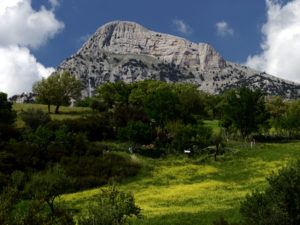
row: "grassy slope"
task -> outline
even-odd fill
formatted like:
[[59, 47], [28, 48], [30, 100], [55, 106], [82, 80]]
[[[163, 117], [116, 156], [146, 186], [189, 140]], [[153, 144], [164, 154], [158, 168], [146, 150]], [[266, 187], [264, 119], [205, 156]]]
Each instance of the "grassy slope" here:
[[[143, 218], [138, 220], [133, 219], [132, 224], [176, 225], [189, 224], [209, 225], [220, 216], [225, 216], [229, 221], [240, 220], [239, 205], [244, 196], [252, 190], [256, 188], [261, 189], [266, 185], [265, 177], [269, 175], [272, 170], [276, 170], [283, 165], [290, 159], [300, 159], [300, 142], [293, 142], [282, 144], [262, 144], [254, 149], [241, 147], [233, 153], [229, 153], [224, 156], [217, 162], [210, 160], [202, 163], [201, 158], [193, 159], [182, 156], [177, 157], [173, 156], [166, 159], [153, 160], [139, 157], [144, 166], [143, 172], [137, 177], [123, 181], [120, 185], [123, 190], [130, 191], [134, 194], [137, 203], [142, 209]], [[92, 190], [66, 195], [62, 198], [70, 208], [84, 211], [90, 198], [99, 192], [96, 188]]]
[[[51, 106], [51, 118], [53, 119], [57, 119], [76, 118], [85, 115], [92, 114], [92, 110], [90, 108], [76, 107], [69, 107], [61, 106], [59, 110], [60, 112], [60, 114], [54, 114], [55, 106]], [[46, 112], [48, 111], [47, 105], [37, 104], [22, 104], [17, 103], [13, 104], [13, 110], [15, 110], [18, 114], [22, 109], [25, 110], [31, 108], [39, 108]], [[16, 126], [18, 127], [22, 127], [24, 124], [22, 120], [18, 117], [17, 116]]]
[[[252, 190], [256, 188], [261, 189], [266, 185], [265, 177], [269, 175], [272, 170], [276, 170], [290, 159], [300, 159], [300, 142], [292, 142], [283, 144], [262, 144], [253, 149], [241, 146], [236, 149], [234, 153], [228, 153], [224, 156], [220, 157], [218, 163], [211, 160], [204, 161], [199, 157], [194, 159], [183, 156], [171, 156], [166, 159], [153, 159], [138, 157], [134, 157], [134, 160], [139, 160], [143, 165], [143, 171], [136, 177], [124, 180], [120, 185], [123, 190], [130, 191], [134, 194], [137, 203], [142, 209], [143, 218], [138, 220], [133, 219], [132, 224], [179, 225], [190, 224], [209, 225], [221, 215], [230, 221], [239, 220], [239, 205], [244, 196]], [[98, 188], [97, 189], [65, 195], [61, 198], [71, 208], [84, 212], [88, 203], [89, 199], [99, 192]], [[91, 110], [87, 108], [65, 107], [61, 107], [61, 115], [50, 114], [53, 119], [75, 118], [83, 115], [92, 114]], [[23, 109], [34, 107], [41, 108], [47, 112], [47, 106], [34, 104], [14, 104], [13, 107], [18, 113]], [[217, 121], [205, 121], [206, 125], [211, 127], [217, 132]], [[23, 125], [22, 121], [18, 117], [17, 124], [19, 127]], [[121, 146], [116, 143], [116, 148]], [[54, 111], [54, 105], [51, 110]]]

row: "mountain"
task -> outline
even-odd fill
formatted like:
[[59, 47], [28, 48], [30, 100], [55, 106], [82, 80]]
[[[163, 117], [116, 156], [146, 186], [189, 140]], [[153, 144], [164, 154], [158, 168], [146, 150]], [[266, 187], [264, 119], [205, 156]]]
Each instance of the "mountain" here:
[[269, 95], [280, 95], [286, 98], [296, 98], [300, 96], [300, 84], [281, 79], [276, 77], [235, 63], [229, 62], [222, 58], [210, 44], [203, 43], [197, 44], [182, 38], [149, 30], [140, 25], [133, 22], [113, 21], [99, 28], [96, 32], [82, 47], [78, 52], [61, 63], [55, 70], [59, 73], [68, 70], [79, 79], [83, 81], [84, 87], [83, 96], [93, 96], [95, 88], [106, 82], [111, 82], [124, 81], [128, 83], [149, 79], [161, 80], [168, 82], [190, 82], [198, 85], [199, 89], [214, 94], [223, 93], [232, 88], [237, 88], [244, 84], [253, 89], [260, 88]]

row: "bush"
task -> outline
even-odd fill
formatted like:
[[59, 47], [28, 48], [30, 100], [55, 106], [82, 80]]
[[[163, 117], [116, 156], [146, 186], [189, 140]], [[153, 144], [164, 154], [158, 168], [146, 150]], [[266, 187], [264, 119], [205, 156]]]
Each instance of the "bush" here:
[[26, 110], [22, 110], [20, 113], [20, 118], [24, 121], [26, 126], [30, 128], [34, 131], [35, 130], [40, 126], [44, 126], [46, 124], [51, 121], [51, 117], [50, 117], [49, 113], [44, 112], [42, 109], [34, 108], [30, 108]]
[[241, 213], [247, 221], [257, 225], [295, 225], [300, 224], [300, 210], [299, 212], [300, 204], [300, 160], [296, 162], [284, 167], [279, 170], [277, 174], [273, 172], [272, 175], [267, 178], [269, 185], [264, 192], [255, 191], [250, 195], [246, 195], [246, 199], [241, 205]]
[[78, 107], [89, 107], [90, 105], [92, 100], [88, 97], [86, 97], [80, 100], [76, 101], [75, 106]]
[[76, 119], [54, 120], [47, 124], [46, 127], [52, 130], [56, 130], [60, 128], [61, 126], [65, 125], [68, 129], [69, 132], [76, 133], [86, 133], [87, 136], [90, 141], [100, 141], [104, 139], [113, 139], [115, 136], [114, 132], [113, 127], [110, 122], [111, 120], [110, 116], [108, 113], [104, 113], [104, 114], [87, 117]]
[[121, 191], [114, 185], [109, 187], [106, 189], [101, 189], [101, 193], [95, 197], [94, 201], [88, 206], [88, 215], [80, 218], [79, 221], [79, 225], [92, 225], [96, 224], [115, 225], [120, 225], [127, 224], [128, 217], [136, 216], [140, 216], [140, 207], [136, 206], [134, 198], [132, 194], [126, 193]]
[[142, 123], [144, 122], [139, 121], [135, 122], [136, 121], [130, 121], [127, 126], [119, 129], [118, 135], [119, 139], [123, 140], [127, 140], [133, 143], [133, 147], [134, 146], [137, 144], [149, 144], [152, 140], [152, 131], [151, 127], [147, 124]]
[[10, 140], [11, 139], [19, 139], [20, 137], [20, 131], [11, 125], [7, 124], [1, 124], [0, 122], [0, 142], [2, 141], [6, 141], [6, 142]]
[[106, 184], [111, 179], [117, 180], [137, 175], [140, 169], [140, 165], [120, 155], [115, 154], [111, 153], [104, 154], [106, 155], [96, 157], [92, 156], [70, 157], [66, 157], [62, 158], [61, 163], [67, 171], [67, 174], [75, 179], [75, 189], [81, 189], [90, 188]]

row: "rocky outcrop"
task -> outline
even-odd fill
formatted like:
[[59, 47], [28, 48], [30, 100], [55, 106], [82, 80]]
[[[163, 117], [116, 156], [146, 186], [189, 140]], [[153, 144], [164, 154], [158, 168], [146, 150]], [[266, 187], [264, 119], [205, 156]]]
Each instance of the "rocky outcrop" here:
[[253, 89], [260, 88], [267, 93], [271, 95], [280, 95], [286, 98], [296, 98], [300, 96], [300, 85], [293, 82], [287, 81], [240, 65], [225, 61], [211, 46], [205, 43], [196, 44], [182, 38], [166, 34], [151, 31], [133, 22], [126, 22], [116, 21], [107, 24], [99, 28], [96, 32], [82, 47], [77, 53], [64, 61], [57, 67], [56, 72], [60, 73], [64, 71], [68, 70], [79, 79], [83, 81], [84, 89], [83, 96], [93, 96], [95, 88], [106, 82], [115, 82], [123, 80], [128, 83], [148, 79], [154, 79], [169, 82], [191, 82], [197, 84], [200, 89], [208, 92], [214, 94], [222, 93], [231, 88], [235, 88], [245, 85]]
[[25, 92], [19, 95], [15, 95], [11, 97], [8, 99], [10, 102], [17, 103], [34, 103], [36, 96], [32, 93], [28, 92], [30, 93]]

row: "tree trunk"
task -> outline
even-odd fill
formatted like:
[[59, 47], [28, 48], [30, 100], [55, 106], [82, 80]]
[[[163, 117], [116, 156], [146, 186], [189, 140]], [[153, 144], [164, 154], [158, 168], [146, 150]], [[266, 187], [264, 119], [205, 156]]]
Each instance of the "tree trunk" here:
[[59, 114], [59, 109], [60, 105], [57, 105], [55, 110], [55, 114]]
[[48, 104], [48, 112], [50, 115], [50, 104]]
[[217, 156], [219, 153], [219, 144], [216, 144], [216, 151], [214, 155], [214, 158], [216, 162], [217, 160]]

